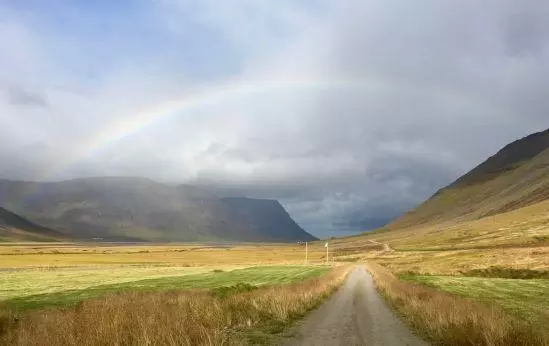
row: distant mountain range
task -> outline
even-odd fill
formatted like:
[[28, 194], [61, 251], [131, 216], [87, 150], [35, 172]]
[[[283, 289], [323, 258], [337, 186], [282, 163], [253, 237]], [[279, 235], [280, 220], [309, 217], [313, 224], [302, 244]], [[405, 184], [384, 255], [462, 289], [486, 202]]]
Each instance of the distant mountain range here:
[[424, 224], [432, 224], [450, 220], [461, 221], [475, 220], [480, 218], [510, 211], [534, 204], [549, 199], [549, 130], [536, 133], [507, 145], [496, 154], [450, 185], [440, 190], [433, 196], [425, 202], [388, 225], [392, 229], [409, 227]]
[[[188, 185], [171, 186], [143, 178], [117, 177], [101, 177], [69, 180], [61, 182], [32, 182], [0, 180], [0, 205], [12, 212], [20, 215], [44, 230], [17, 227], [22, 223], [12, 225], [12, 229], [18, 229], [38, 236], [46, 233], [46, 229], [52, 231], [47, 235], [52, 237], [88, 240], [95, 238], [114, 241], [241, 241], [284, 242], [317, 239], [303, 230], [290, 216], [278, 201], [243, 198], [222, 198], [200, 188]], [[20, 238], [16, 232], [5, 233], [4, 238]]]

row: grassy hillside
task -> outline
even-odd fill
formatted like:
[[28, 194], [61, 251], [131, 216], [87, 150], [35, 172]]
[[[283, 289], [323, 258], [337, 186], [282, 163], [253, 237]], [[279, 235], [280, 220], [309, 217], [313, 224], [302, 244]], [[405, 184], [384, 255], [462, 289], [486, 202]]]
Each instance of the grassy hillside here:
[[[235, 213], [231, 207], [231, 203], [201, 189], [189, 185], [170, 186], [142, 178], [114, 177], [102, 177], [43, 183], [0, 180], [0, 204], [35, 222], [60, 231], [67, 236], [83, 239], [100, 238], [107, 240], [189, 241], [293, 241], [312, 237], [293, 223], [288, 214], [283, 215], [291, 220], [262, 220], [251, 225], [250, 219]], [[275, 212], [281, 214], [279, 205], [270, 204], [266, 207], [276, 207]], [[251, 199], [247, 207], [253, 207], [255, 202]]]
[[389, 228], [393, 229], [409, 227], [424, 224], [435, 224], [446, 221], [464, 221], [473, 220], [522, 208], [549, 199], [549, 130], [537, 133], [512, 143], [452, 184], [440, 190], [431, 198], [416, 208], [390, 224]]
[[61, 233], [34, 223], [18, 215], [0, 207], [0, 241], [5, 240], [32, 241], [54, 241], [64, 238]]

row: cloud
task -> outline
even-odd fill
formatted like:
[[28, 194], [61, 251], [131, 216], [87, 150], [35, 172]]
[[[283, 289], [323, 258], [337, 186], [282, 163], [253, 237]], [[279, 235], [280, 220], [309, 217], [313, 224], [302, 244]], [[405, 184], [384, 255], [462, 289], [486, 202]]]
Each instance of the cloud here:
[[[42, 10], [0, 7], [1, 18], [11, 18], [1, 24], [0, 45], [5, 54], [0, 59], [0, 82], [8, 97], [0, 100], [0, 121], [2, 176], [12, 178], [57, 179], [97, 175], [140, 175], [172, 183], [186, 182], [216, 187], [221, 194], [279, 198], [297, 220], [310, 231], [323, 236], [376, 226], [408, 209], [471, 168], [511, 140], [549, 127], [549, 100], [544, 93], [549, 89], [548, 4], [542, 0], [473, 2], [409, 1], [234, 1], [229, 6], [210, 1], [165, 0], [103, 9], [99, 5]], [[141, 112], [159, 112], [157, 119], [135, 132], [108, 137], [113, 124], [131, 124]], [[204, 101], [187, 108], [163, 110], [166, 105], [199, 97]], [[105, 23], [96, 30], [89, 30], [93, 22]]]
[[16, 105], [28, 106], [33, 107], [47, 107], [47, 100], [44, 96], [34, 92], [24, 90], [19, 87], [15, 86], [8, 87], [8, 100], [11, 104]]

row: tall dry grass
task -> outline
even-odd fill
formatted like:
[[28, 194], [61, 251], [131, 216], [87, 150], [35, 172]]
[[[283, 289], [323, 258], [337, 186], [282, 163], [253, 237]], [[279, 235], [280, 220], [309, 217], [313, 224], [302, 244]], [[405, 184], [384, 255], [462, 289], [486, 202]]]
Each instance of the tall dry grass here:
[[12, 317], [4, 317], [4, 331], [0, 338], [1, 344], [18, 345], [215, 345], [244, 343], [249, 331], [271, 326], [284, 326], [316, 306], [342, 282], [348, 269], [347, 267], [337, 267], [321, 278], [311, 279], [300, 283], [259, 288], [249, 292], [237, 293], [224, 298], [217, 297], [207, 290], [160, 292], [153, 293], [133, 292], [111, 294], [101, 299], [86, 301], [73, 308], [62, 310], [43, 310], [30, 313], [16, 322], [5, 323]]
[[537, 327], [515, 319], [500, 310], [482, 305], [469, 300], [418, 284], [400, 281], [388, 270], [376, 264], [368, 263], [367, 268], [372, 274], [377, 287], [403, 319], [426, 338], [436, 345], [481, 345], [494, 346], [507, 345], [520, 346], [549, 345], [549, 335], [543, 326]]

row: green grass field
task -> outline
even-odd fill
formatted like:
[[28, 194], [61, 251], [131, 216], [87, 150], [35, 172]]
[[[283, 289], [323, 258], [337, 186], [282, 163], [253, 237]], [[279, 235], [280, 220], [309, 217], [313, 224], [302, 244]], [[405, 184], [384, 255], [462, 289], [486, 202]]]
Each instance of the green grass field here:
[[[238, 283], [245, 283], [256, 286], [265, 285], [294, 283], [309, 278], [320, 276], [328, 271], [330, 267], [280, 266], [263, 266], [227, 271], [215, 272], [211, 270], [206, 273], [159, 277], [142, 280], [105, 284], [76, 289], [71, 289], [48, 293], [34, 294], [27, 294], [24, 288], [25, 282], [36, 286], [36, 281], [23, 277], [20, 283], [4, 280], [0, 284], [0, 292], [8, 292], [9, 296], [5, 298], [3, 303], [9, 308], [17, 310], [25, 310], [46, 307], [62, 307], [74, 305], [82, 300], [100, 297], [108, 293], [124, 291], [155, 291], [178, 290], [196, 288], [213, 288], [234, 285]], [[51, 282], [43, 282], [45, 288], [51, 286]], [[71, 282], [67, 280], [67, 287], [71, 287]], [[9, 288], [19, 287], [15, 290]], [[62, 285], [61, 280], [57, 285]], [[37, 276], [35, 280], [40, 280]]]
[[534, 279], [530, 280], [516, 279], [492, 278], [445, 276], [401, 276], [403, 280], [417, 282], [445, 291], [476, 300], [489, 305], [499, 306], [509, 313], [523, 320], [538, 324], [549, 322], [549, 280], [543, 279]]
[[179, 276], [209, 272], [211, 268], [203, 267], [157, 266], [144, 265], [146, 266], [108, 266], [53, 268], [6, 270], [0, 273], [1, 278], [0, 285], [0, 301], [16, 297], [50, 293], [62, 291], [84, 289], [88, 287], [121, 283], [162, 277]]

